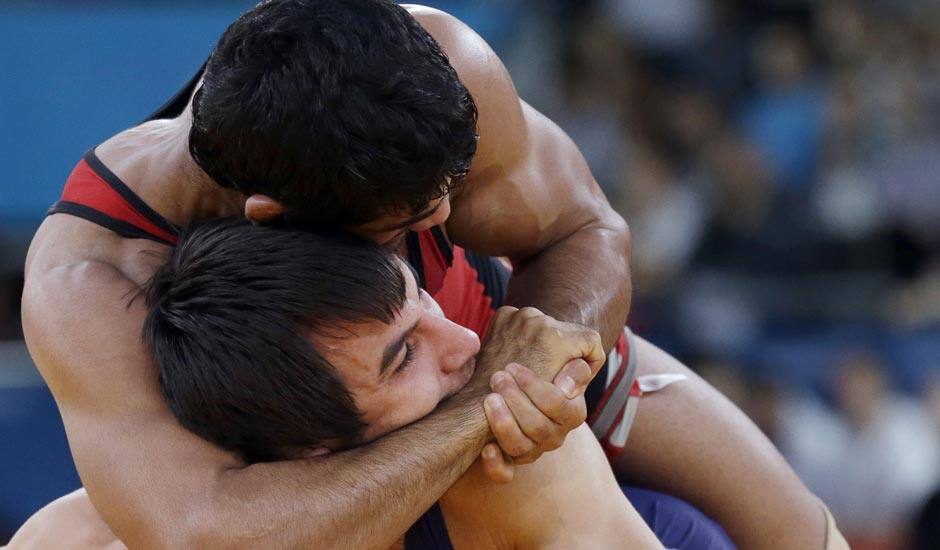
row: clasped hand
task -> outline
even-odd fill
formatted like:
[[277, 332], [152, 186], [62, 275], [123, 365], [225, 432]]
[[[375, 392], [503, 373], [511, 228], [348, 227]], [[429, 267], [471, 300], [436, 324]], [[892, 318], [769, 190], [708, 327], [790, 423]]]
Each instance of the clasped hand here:
[[505, 484], [513, 479], [514, 464], [532, 463], [544, 453], [560, 448], [569, 432], [583, 423], [586, 418], [585, 389], [604, 363], [606, 357], [599, 333], [584, 326], [559, 321], [534, 308], [519, 309], [507, 306], [499, 309], [494, 316], [477, 362], [489, 376], [488, 381], [492, 392], [484, 399], [484, 410], [495, 440], [484, 447], [481, 454], [483, 470], [492, 481]]

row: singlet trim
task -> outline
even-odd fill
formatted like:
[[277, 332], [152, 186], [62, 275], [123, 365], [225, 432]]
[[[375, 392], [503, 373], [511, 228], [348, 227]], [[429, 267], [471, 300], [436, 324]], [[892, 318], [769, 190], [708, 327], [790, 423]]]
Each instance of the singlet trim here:
[[430, 229], [431, 234], [444, 256], [448, 266], [453, 265], [453, 250], [452, 245], [444, 233], [440, 226], [435, 226]]
[[600, 409], [598, 406], [603, 398], [607, 388], [605, 383], [609, 368], [609, 360], [605, 360], [604, 364], [586, 388], [585, 393], [586, 408], [589, 414], [593, 416], [594, 412]]
[[418, 234], [410, 231], [406, 234], [406, 244], [409, 264], [413, 266], [417, 274], [418, 284], [420, 288], [425, 289], [427, 288], [425, 273], [425, 268]]
[[173, 236], [180, 234], [180, 228], [171, 223], [149, 206], [98, 158], [94, 148], [87, 152], [84, 159], [88, 166], [137, 211], [155, 225]]
[[208, 58], [201, 66], [194, 76], [190, 78], [182, 88], [148, 117], [142, 122], [148, 122], [153, 120], [168, 119], [177, 117], [184, 111], [195, 88], [204, 73], [208, 60]]
[[483, 286], [484, 295], [491, 299], [490, 307], [494, 310], [504, 306], [508, 283], [511, 273], [498, 259], [480, 255], [468, 250], [464, 250], [464, 258], [476, 274], [477, 281]]
[[174, 243], [161, 238], [125, 221], [110, 216], [100, 211], [82, 204], [66, 201], [58, 201], [48, 210], [47, 215], [62, 213], [82, 218], [101, 226], [125, 238], [143, 238], [174, 247]]

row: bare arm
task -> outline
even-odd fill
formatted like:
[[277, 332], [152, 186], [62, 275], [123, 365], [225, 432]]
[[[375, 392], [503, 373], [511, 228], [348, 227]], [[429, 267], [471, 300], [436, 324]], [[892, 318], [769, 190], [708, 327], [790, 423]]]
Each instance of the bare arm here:
[[237, 458], [196, 437], [180, 427], [162, 401], [157, 385], [156, 372], [139, 340], [144, 310], [139, 300], [127, 309], [127, 295], [136, 287], [110, 267], [89, 263], [38, 278], [29, 278], [24, 294], [24, 323], [31, 352], [58, 402], [78, 470], [93, 503], [119, 538], [132, 547], [327, 547], [388, 548], [411, 524], [473, 462], [489, 435], [482, 409], [483, 391], [474, 389], [449, 401], [439, 413], [363, 448], [319, 458], [247, 466]]
[[[576, 147], [556, 125], [520, 100], [503, 65], [482, 39], [450, 16], [426, 9], [414, 12], [420, 21], [439, 40], [479, 107], [479, 151], [463, 190], [453, 201], [453, 212], [446, 228], [454, 241], [478, 252], [510, 256], [517, 267], [510, 282], [509, 303], [535, 306], [561, 319], [598, 328], [608, 347], [624, 323], [629, 307], [629, 234], [623, 220], [610, 209]], [[620, 470], [640, 482], [691, 501], [719, 520], [742, 546], [760, 548], [761, 541], [776, 540], [785, 548], [819, 548], [824, 532], [821, 508], [776, 450], [742, 413], [703, 381], [694, 377], [689, 384], [676, 386], [642, 404]], [[640, 373], [688, 373], [686, 368], [644, 341], [639, 363]], [[737, 483], [736, 474], [745, 474], [756, 483]], [[777, 539], [765, 538], [772, 531]]]
[[495, 547], [534, 548], [662, 548], [661, 544], [623, 494], [596, 439], [585, 424], [569, 435], [568, 444], [532, 464], [518, 467], [515, 480], [511, 485], [496, 485], [489, 483], [474, 465], [442, 498], [441, 503], [455, 545], [474, 548]]
[[826, 538], [826, 527], [823, 509], [818, 500], [802, 483], [773, 445], [749, 419], [727, 399], [676, 360], [642, 338], [637, 337], [638, 366], [643, 374], [680, 373], [687, 375], [689, 379], [642, 398], [626, 449], [612, 466], [622, 479], [679, 496], [695, 505], [722, 525], [737, 545], [743, 548], [766, 549], [823, 549]]
[[470, 29], [452, 17], [435, 10], [411, 8], [412, 13], [439, 42], [478, 105], [480, 145], [466, 182], [452, 202], [453, 210], [447, 225], [448, 234], [458, 244], [487, 255], [510, 257], [516, 268], [509, 284], [508, 304], [536, 307], [555, 318], [588, 326], [599, 331], [608, 350], [622, 329], [628, 313], [630, 292], [629, 255], [630, 238], [626, 223], [610, 207], [577, 147], [559, 127], [520, 99], [503, 64], [486, 43]]

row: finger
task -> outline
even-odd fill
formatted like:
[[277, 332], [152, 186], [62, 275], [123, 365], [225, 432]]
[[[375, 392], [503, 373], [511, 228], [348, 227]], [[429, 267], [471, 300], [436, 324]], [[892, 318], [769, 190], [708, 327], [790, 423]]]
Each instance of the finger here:
[[552, 450], [560, 446], [563, 442], [568, 430], [581, 424], [586, 418], [586, 404], [582, 395], [570, 400], [556, 385], [544, 381], [527, 369], [514, 367], [509, 370], [518, 386], [526, 395], [534, 406], [551, 421], [563, 428], [552, 443], [553, 448], [546, 448], [545, 444], [540, 446], [543, 451]]
[[601, 368], [606, 360], [606, 353], [604, 350], [602, 341], [599, 334], [595, 331], [588, 329], [579, 330], [578, 338], [581, 348], [581, 354], [583, 359], [587, 362], [591, 369], [592, 375], [597, 373]]
[[491, 324], [495, 326], [500, 324], [509, 319], [518, 309], [514, 307], [510, 306], [502, 306], [496, 310], [492, 319]]
[[[541, 449], [536, 448], [536, 450], [528, 454], [521, 457], [513, 458], [514, 464], [519, 465], [525, 465], [534, 462], [540, 458], [544, 454]], [[555, 449], [550, 449], [545, 451], [553, 450]]]
[[554, 384], [570, 399], [583, 395], [594, 376], [590, 366], [582, 359], [576, 359], [568, 362], [559, 372], [554, 379]]
[[536, 445], [523, 433], [501, 395], [497, 394], [489, 394], [484, 401], [484, 410], [491, 429], [501, 449], [512, 457], [525, 455], [535, 449]]
[[499, 484], [506, 484], [512, 481], [514, 476], [514, 462], [512, 458], [504, 454], [496, 443], [488, 443], [483, 449], [481, 453], [481, 463], [484, 474], [493, 482]]
[[542, 311], [534, 307], [528, 306], [530, 307], [524, 307], [518, 310], [518, 315], [523, 318], [541, 317], [546, 315]]
[[[550, 445], [560, 438], [562, 428], [539, 410], [517, 384], [515, 378], [515, 372], [529, 370], [514, 364], [508, 367], [513, 375], [504, 372], [496, 373], [497, 383], [495, 388], [504, 399], [522, 431], [525, 435], [539, 446]], [[544, 382], [548, 386], [553, 387], [551, 383]]]

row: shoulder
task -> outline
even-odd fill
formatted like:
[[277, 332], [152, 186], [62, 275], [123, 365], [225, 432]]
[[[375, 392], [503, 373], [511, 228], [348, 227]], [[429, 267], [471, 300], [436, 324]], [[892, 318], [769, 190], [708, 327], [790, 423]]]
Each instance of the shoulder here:
[[507, 71], [501, 60], [485, 40], [470, 27], [452, 15], [438, 9], [416, 5], [405, 5], [406, 9], [431, 36], [438, 42], [462, 81], [477, 101], [481, 101], [480, 93], [485, 92], [485, 96], [510, 93], [518, 103], [518, 98]]
[[96, 380], [98, 385], [108, 378], [105, 372], [119, 364], [128, 364], [124, 355], [127, 351], [141, 352], [140, 336], [145, 310], [141, 300], [135, 299], [140, 287], [113, 265], [97, 260], [81, 260], [46, 269], [29, 271], [25, 280], [22, 305], [22, 316], [24, 335], [31, 355], [36, 365], [57, 398], [64, 397]]
[[406, 8], [440, 45], [460, 79], [470, 92], [478, 108], [478, 132], [480, 136], [477, 152], [471, 172], [478, 174], [490, 166], [510, 164], [522, 151], [522, 145], [526, 137], [526, 119], [523, 104], [504, 64], [486, 41], [467, 25], [452, 15], [436, 9], [417, 5], [405, 5]]
[[127, 305], [128, 293], [140, 288], [115, 266], [104, 261], [91, 259], [80, 259], [45, 269], [34, 269], [28, 272], [24, 282], [23, 301], [23, 311], [24, 329], [31, 333], [43, 333], [49, 328], [60, 328], [75, 317], [87, 319], [92, 314], [101, 309], [114, 310], [116, 306]]
[[23, 550], [48, 548], [101, 549], [114, 550], [125, 547], [116, 537], [104, 522], [91, 503], [84, 489], [79, 489], [52, 502], [35, 513], [16, 533], [7, 547], [11, 550]]
[[[467, 72], [467, 78], [481, 75], [501, 67], [499, 59], [484, 39], [467, 25], [452, 15], [440, 10], [425, 6], [409, 4], [403, 6], [419, 23], [441, 46], [458, 73]], [[461, 73], [461, 79], [466, 78]]]

